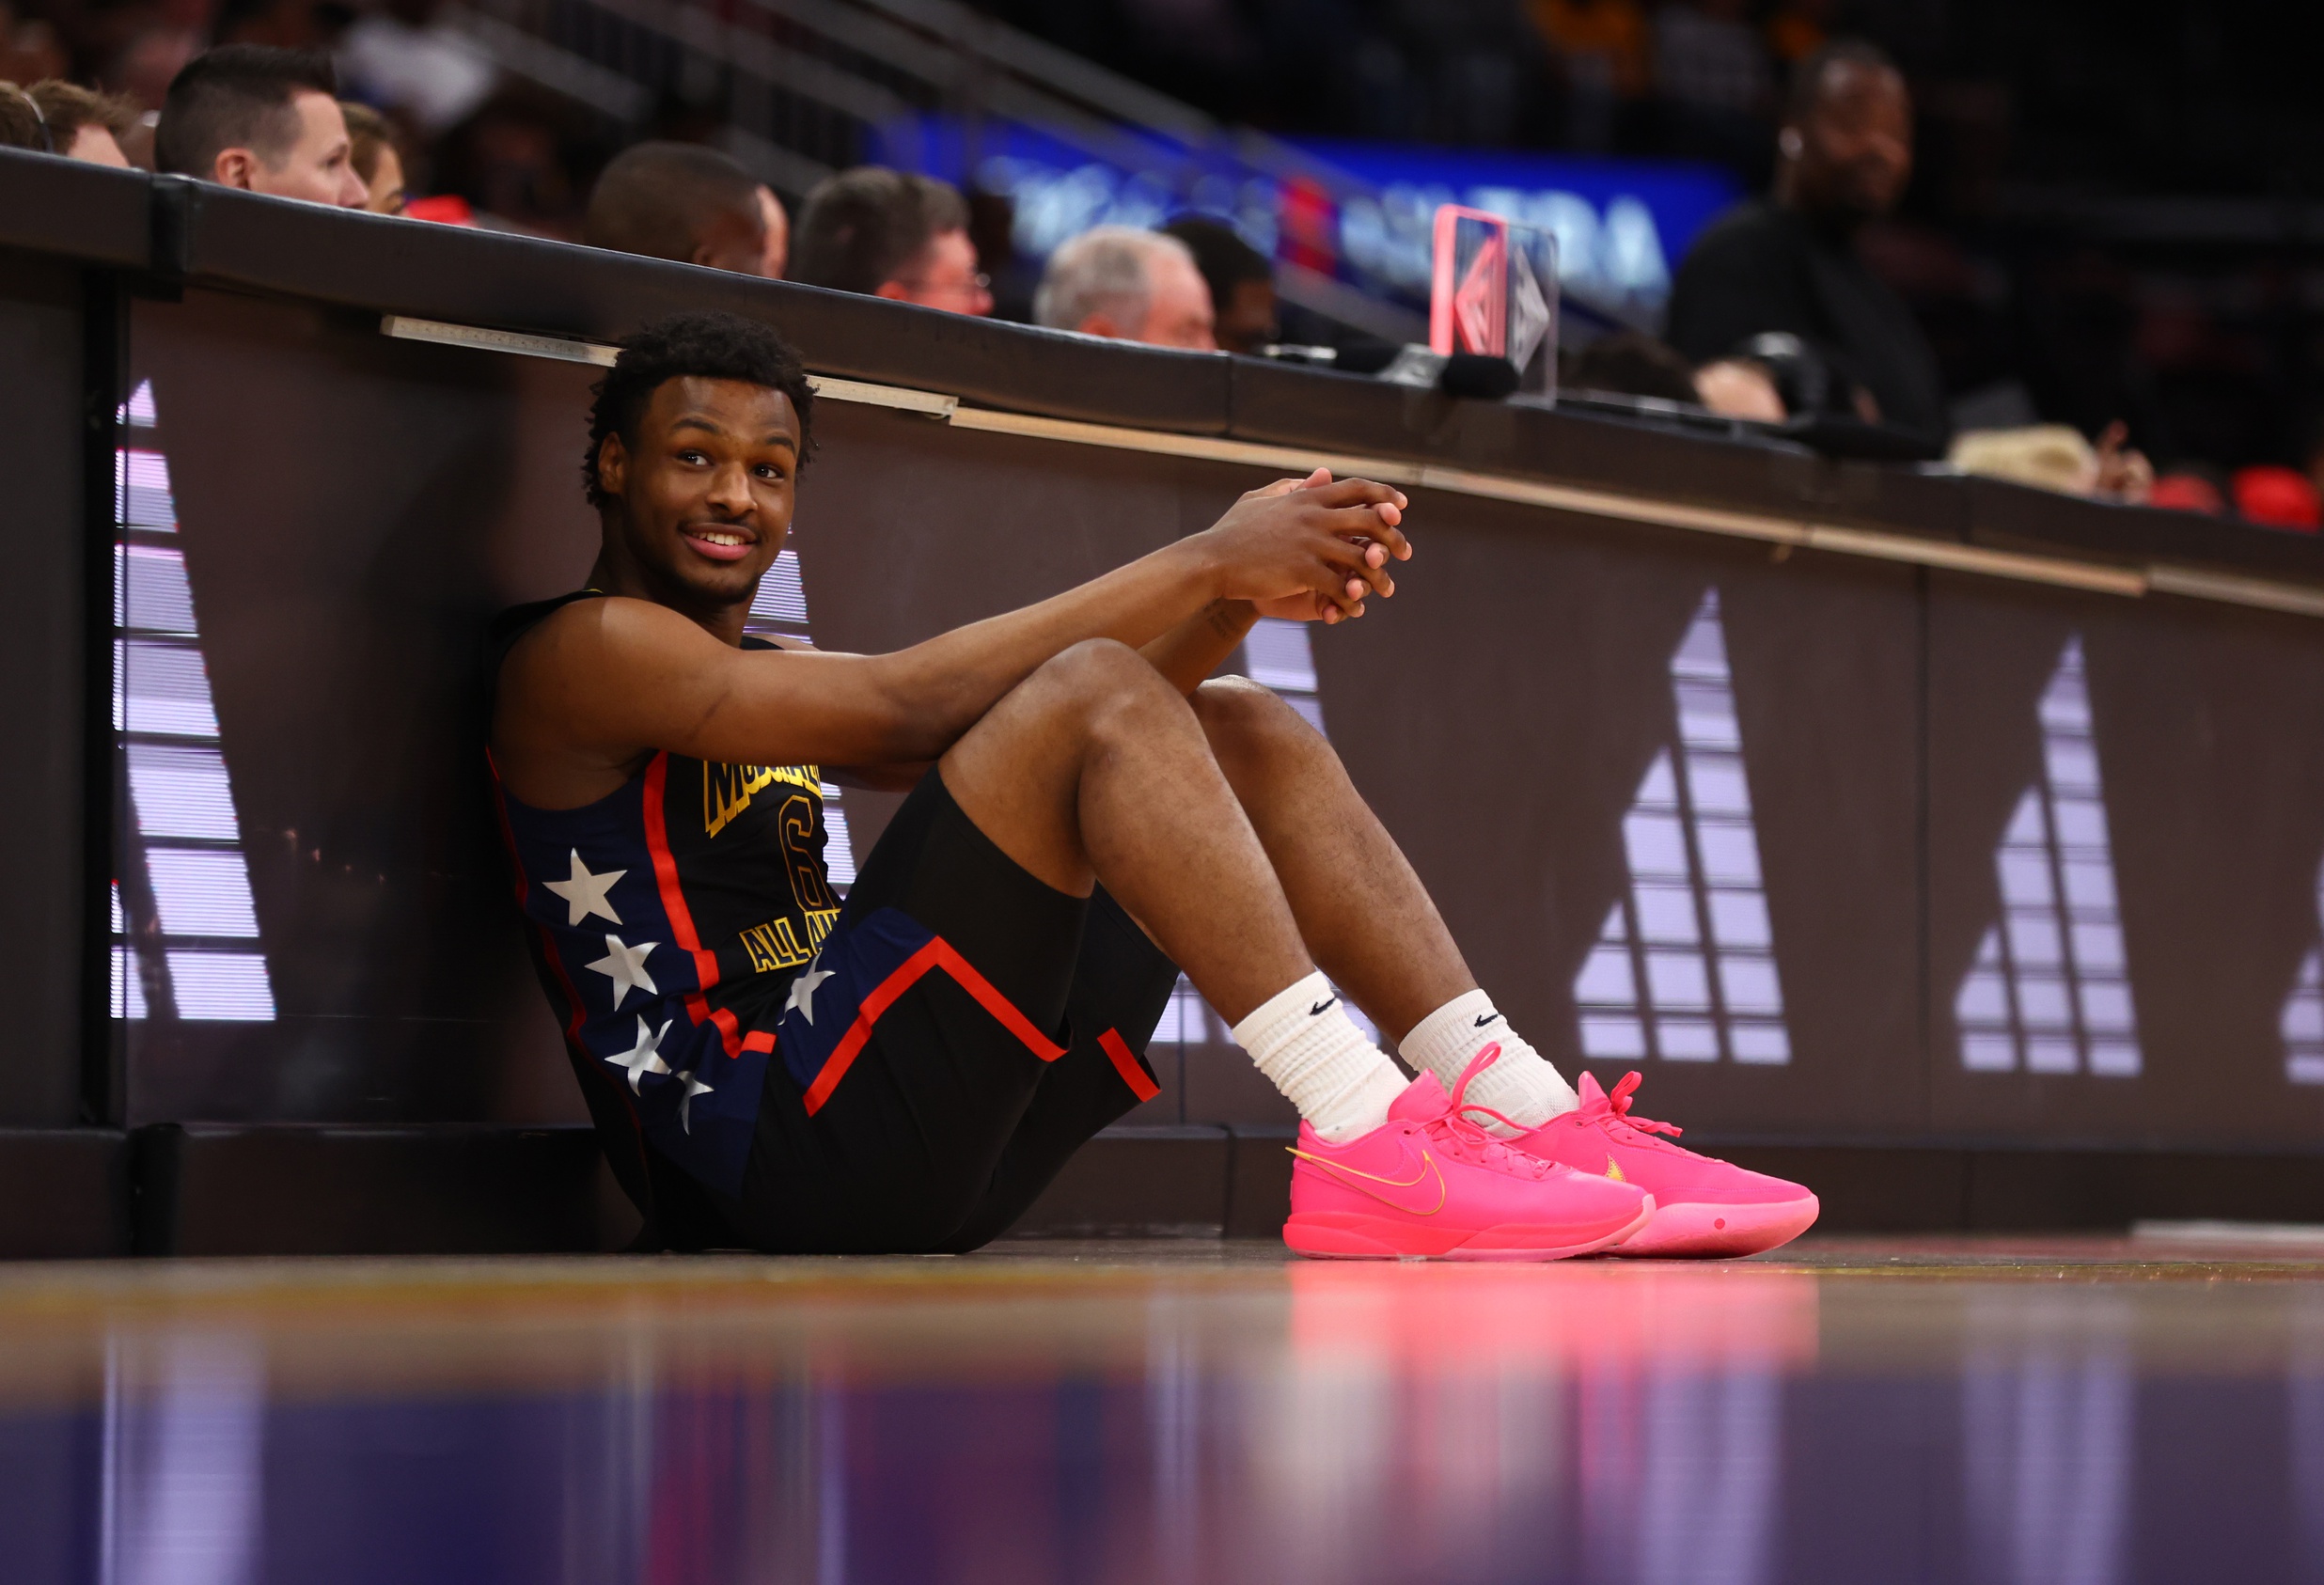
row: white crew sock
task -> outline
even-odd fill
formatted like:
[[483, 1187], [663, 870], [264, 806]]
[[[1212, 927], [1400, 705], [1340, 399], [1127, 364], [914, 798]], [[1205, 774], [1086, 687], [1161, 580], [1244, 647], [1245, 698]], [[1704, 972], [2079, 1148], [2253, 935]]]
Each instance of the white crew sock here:
[[[1471, 1060], [1486, 1044], [1500, 1044], [1500, 1057], [1472, 1081], [1464, 1099], [1498, 1111], [1527, 1131], [1578, 1106], [1577, 1092], [1549, 1062], [1512, 1029], [1483, 990], [1473, 990], [1450, 1001], [1426, 1016], [1399, 1044], [1399, 1052], [1407, 1063], [1437, 1075], [1450, 1093]], [[1508, 1132], [1489, 1120], [1482, 1120], [1484, 1127], [1499, 1135]]]
[[1380, 1126], [1407, 1083], [1391, 1060], [1356, 1028], [1323, 973], [1314, 972], [1276, 995], [1233, 1027], [1233, 1036], [1323, 1139], [1338, 1143]]

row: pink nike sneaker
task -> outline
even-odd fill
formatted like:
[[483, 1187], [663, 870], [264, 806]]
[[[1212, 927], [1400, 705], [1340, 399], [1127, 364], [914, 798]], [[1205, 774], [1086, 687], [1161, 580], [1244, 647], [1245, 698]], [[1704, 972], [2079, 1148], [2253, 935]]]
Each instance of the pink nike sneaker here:
[[1642, 1076], [1631, 1071], [1608, 1097], [1591, 1074], [1579, 1077], [1580, 1106], [1510, 1142], [1540, 1159], [1643, 1188], [1657, 1207], [1650, 1222], [1610, 1252], [1634, 1257], [1736, 1257], [1771, 1250], [1800, 1235], [1818, 1217], [1817, 1197], [1802, 1186], [1700, 1155], [1656, 1136], [1678, 1136], [1678, 1126], [1629, 1115], [1630, 1097]]
[[1286, 1244], [1303, 1256], [1347, 1259], [1431, 1258], [1479, 1261], [1547, 1261], [1605, 1249], [1650, 1225], [1655, 1201], [1639, 1188], [1599, 1175], [1577, 1173], [1513, 1148], [1468, 1120], [1462, 1105], [1469, 1078], [1498, 1057], [1499, 1046], [1487, 1046], [1468, 1067], [1449, 1100], [1435, 1075], [1423, 1073], [1402, 1093], [1383, 1125], [1343, 1144], [1326, 1142], [1303, 1122], [1295, 1146]]

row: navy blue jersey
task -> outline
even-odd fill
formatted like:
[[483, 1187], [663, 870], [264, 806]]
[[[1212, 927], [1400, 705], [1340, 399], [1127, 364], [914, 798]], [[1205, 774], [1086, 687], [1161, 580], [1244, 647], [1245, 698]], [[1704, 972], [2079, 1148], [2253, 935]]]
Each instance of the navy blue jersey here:
[[[837, 923], [840, 906], [824, 861], [826, 833], [819, 767], [721, 764], [657, 751], [625, 785], [576, 809], [537, 809], [508, 794], [494, 768], [493, 787], [536, 963], [611, 1159], [632, 1195], [645, 1202], [647, 1145], [703, 1184], [731, 1195], [740, 1187], [786, 993]], [[494, 671], [516, 639], [553, 611], [593, 591], [508, 611], [495, 624]], [[638, 1153], [625, 1161], [624, 1138]]]

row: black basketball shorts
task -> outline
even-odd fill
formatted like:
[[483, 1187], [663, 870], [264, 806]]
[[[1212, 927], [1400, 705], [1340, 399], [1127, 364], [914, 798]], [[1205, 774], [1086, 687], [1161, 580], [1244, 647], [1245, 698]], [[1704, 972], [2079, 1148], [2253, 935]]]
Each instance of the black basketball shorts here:
[[734, 1009], [744, 1028], [777, 1033], [741, 1193], [730, 1198], [691, 1183], [680, 1204], [657, 1194], [660, 1234], [676, 1248], [746, 1247], [769, 1252], [956, 1252], [976, 1248], [1011, 1227], [1083, 1142], [1157, 1091], [1144, 1050], [1176, 982], [1179, 970], [1101, 887], [1089, 900], [1056, 891], [1012, 861], [964, 814], [932, 768], [875, 845], [814, 964], [762, 1004]]

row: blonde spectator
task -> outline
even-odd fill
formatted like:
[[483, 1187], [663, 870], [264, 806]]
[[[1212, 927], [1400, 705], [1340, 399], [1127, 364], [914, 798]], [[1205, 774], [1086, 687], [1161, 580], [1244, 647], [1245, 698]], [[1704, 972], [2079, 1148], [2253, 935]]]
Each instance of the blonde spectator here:
[[2144, 455], [2127, 447], [2128, 427], [2118, 421], [2106, 428], [2096, 445], [2069, 426], [2050, 424], [1966, 432], [1954, 438], [1947, 460], [1962, 472], [2077, 495], [2143, 504], [2154, 490], [2155, 475]]
[[363, 207], [372, 212], [395, 215], [403, 213], [406, 202], [406, 179], [395, 128], [385, 116], [357, 102], [340, 102], [352, 142], [351, 159], [356, 173], [366, 184], [367, 201]]

